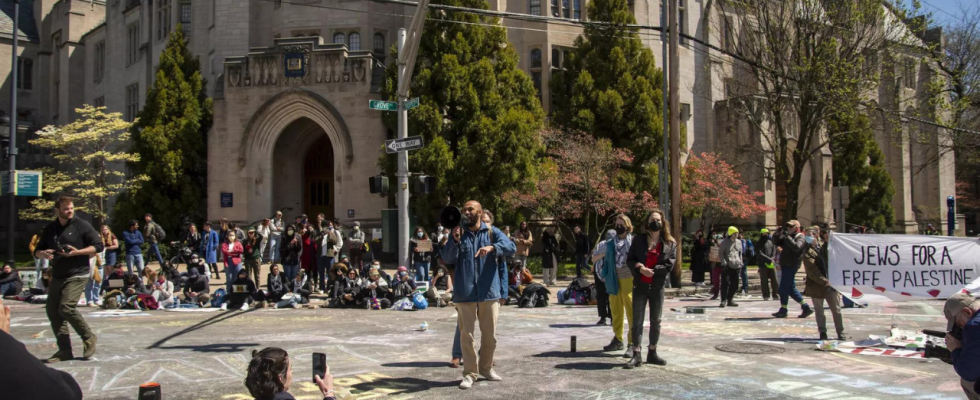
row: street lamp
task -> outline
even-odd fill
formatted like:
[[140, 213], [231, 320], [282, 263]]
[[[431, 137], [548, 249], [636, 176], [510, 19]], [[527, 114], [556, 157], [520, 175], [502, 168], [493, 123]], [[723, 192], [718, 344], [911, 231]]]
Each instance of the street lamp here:
[[8, 187], [9, 185], [8, 200], [9, 214], [7, 230], [7, 260], [10, 265], [14, 265], [15, 260], [14, 251], [15, 242], [14, 237], [16, 218], [16, 208], [13, 177], [16, 169], [16, 158], [17, 150], [16, 146], [17, 110], [18, 55], [19, 23], [19, 6], [20, 0], [14, 0], [13, 15], [12, 44], [12, 57], [10, 99], [10, 111], [4, 120], [9, 127], [9, 134], [6, 138], [7, 149], [6, 153], [9, 164]]

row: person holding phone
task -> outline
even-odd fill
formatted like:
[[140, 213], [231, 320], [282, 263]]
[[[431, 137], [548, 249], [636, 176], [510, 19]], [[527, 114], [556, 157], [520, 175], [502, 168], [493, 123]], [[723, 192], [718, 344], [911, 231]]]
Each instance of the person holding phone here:
[[[250, 394], [257, 400], [296, 400], [288, 391], [293, 383], [293, 366], [287, 352], [280, 348], [271, 347], [258, 351], [253, 351], [244, 383]], [[333, 379], [323, 359], [323, 365], [322, 374], [315, 373], [313, 378], [320, 390], [324, 400], [336, 400], [334, 392]], [[317, 357], [314, 357], [314, 363], [317, 363]]]

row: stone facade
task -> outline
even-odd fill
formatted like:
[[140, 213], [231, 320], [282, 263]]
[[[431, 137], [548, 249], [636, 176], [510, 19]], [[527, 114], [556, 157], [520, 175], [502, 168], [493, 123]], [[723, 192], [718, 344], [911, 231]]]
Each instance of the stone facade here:
[[[365, 1], [335, 0], [59, 0], [21, 0], [22, 4], [32, 3], [36, 34], [21, 46], [20, 52], [36, 57], [33, 91], [21, 92], [21, 109], [31, 111], [33, 126], [68, 121], [74, 108], [86, 103], [103, 105], [128, 117], [141, 107], [168, 34], [182, 24], [192, 53], [199, 57], [210, 95], [214, 98], [214, 126], [209, 139], [209, 217], [252, 222], [285, 207], [286, 218], [297, 215], [314, 202], [340, 220], [378, 220], [387, 201], [368, 193], [367, 178], [377, 173], [376, 160], [387, 133], [381, 122], [381, 112], [367, 109], [369, 99], [378, 99], [379, 65], [390, 64], [390, 54], [398, 28], [408, 26], [414, 7]], [[729, 58], [692, 41], [682, 41], [680, 48], [681, 123], [687, 134], [686, 148], [695, 153], [716, 152], [731, 158], [733, 145], [760, 143], [759, 136], [730, 118], [726, 100], [726, 82], [732, 75]], [[913, 232], [925, 221], [945, 223], [945, 197], [954, 191], [953, 155], [936, 150], [948, 138], [928, 125], [902, 123], [902, 129], [914, 129], [929, 140], [913, 144], [878, 135], [895, 184], [896, 231]], [[520, 66], [535, 79], [545, 111], [551, 107], [550, 77], [583, 29], [573, 24], [503, 19], [509, 39], [521, 55]], [[834, 223], [830, 194], [831, 154], [823, 150], [808, 167], [801, 191], [800, 220], [821, 223]], [[682, 32], [721, 48], [720, 25], [724, 16], [706, 0], [682, 0]], [[921, 104], [932, 69], [924, 63], [911, 70], [918, 85], [895, 85], [911, 72], [906, 68], [890, 71], [879, 92], [878, 103], [884, 106]], [[587, 0], [491, 0], [491, 10], [579, 19], [586, 19]], [[764, 193], [766, 204], [777, 205], [777, 185], [765, 178], [762, 167], [746, 166], [740, 169], [750, 188]], [[640, 25], [660, 26], [660, 1], [629, 1]], [[644, 31], [640, 37], [660, 61], [662, 39], [657, 31]], [[304, 57], [305, 75], [287, 78], [286, 66], [297, 53]], [[778, 225], [776, 211], [750, 221], [729, 221], [753, 227]], [[9, 74], [9, 50], [0, 49], [0, 74]], [[878, 117], [876, 131], [884, 132], [895, 120]], [[222, 207], [221, 193], [233, 194], [232, 207]], [[0, 108], [7, 101], [0, 90]], [[317, 174], [319, 181], [311, 182], [309, 174]]]

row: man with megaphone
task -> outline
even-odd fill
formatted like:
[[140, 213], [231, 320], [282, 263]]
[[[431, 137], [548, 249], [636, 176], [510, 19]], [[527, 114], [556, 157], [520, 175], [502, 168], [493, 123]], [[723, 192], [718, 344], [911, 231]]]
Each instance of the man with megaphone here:
[[[468, 390], [480, 375], [490, 381], [502, 381], [501, 377], [492, 369], [496, 344], [495, 331], [500, 304], [507, 299], [508, 293], [506, 266], [497, 264], [497, 258], [512, 256], [516, 250], [515, 244], [498, 229], [482, 222], [483, 210], [479, 202], [472, 200], [465, 204], [461, 212], [459, 225], [452, 228], [451, 236], [442, 250], [442, 258], [447, 264], [456, 264], [455, 273], [453, 301], [457, 309], [464, 363], [464, 376], [459, 388]], [[481, 345], [479, 361], [474, 344], [474, 327], [478, 319], [481, 330]], [[443, 221], [447, 227], [452, 225]]]

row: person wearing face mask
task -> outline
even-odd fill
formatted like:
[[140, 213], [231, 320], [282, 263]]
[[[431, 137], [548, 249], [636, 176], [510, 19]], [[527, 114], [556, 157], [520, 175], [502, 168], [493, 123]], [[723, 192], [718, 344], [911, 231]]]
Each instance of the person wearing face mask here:
[[553, 232], [553, 228], [546, 228], [542, 235], [542, 242], [543, 246], [542, 253], [542, 279], [545, 287], [554, 286], [557, 273], [559, 250], [559, 246], [558, 241]]
[[695, 287], [704, 287], [705, 273], [708, 268], [708, 256], [710, 248], [710, 242], [704, 236], [703, 231], [698, 230], [695, 235], [693, 242], [691, 272], [692, 270], [692, 281]]
[[723, 308], [727, 306], [734, 307], [738, 306], [733, 300], [735, 295], [738, 291], [739, 275], [744, 265], [743, 258], [742, 242], [738, 237], [739, 232], [737, 228], [733, 226], [728, 228], [728, 234], [721, 243], [719, 250], [719, 262], [723, 269], [721, 282], [721, 302], [720, 307]]
[[771, 240], [770, 231], [766, 228], [762, 229], [760, 238], [756, 245], [757, 255], [758, 272], [760, 277], [763, 294], [763, 300], [767, 301], [778, 297], [779, 290], [775, 267], [776, 247]]
[[827, 267], [827, 231], [815, 226], [808, 229], [806, 235], [807, 247], [803, 262], [806, 273], [806, 279], [803, 294], [813, 300], [818, 332], [822, 341], [828, 339], [824, 306], [825, 301], [829, 307], [835, 324], [838, 340], [847, 340], [844, 328], [841, 312], [841, 298], [839, 293], [830, 286]]
[[242, 244], [238, 240], [236, 233], [232, 230], [227, 233], [227, 242], [222, 244], [222, 252], [224, 259], [226, 271], [226, 293], [232, 293], [232, 282], [239, 276], [239, 271], [243, 271], [242, 255], [244, 251]]
[[203, 225], [203, 232], [201, 246], [205, 261], [209, 266], [203, 273], [210, 279], [213, 273], [216, 277], [218, 273], [217, 260], [217, 254], [221, 244], [218, 232], [214, 231], [210, 222], [205, 222]]
[[313, 283], [314, 288], [316, 291], [319, 275], [317, 265], [318, 257], [316, 251], [316, 233], [314, 227], [310, 224], [304, 223], [298, 227], [302, 249], [300, 256], [300, 266]]
[[[608, 346], [603, 347], [604, 351], [613, 351], [624, 350], [624, 324], [627, 319], [633, 327], [633, 306], [632, 289], [634, 285], [634, 276], [627, 263], [627, 257], [633, 241], [631, 220], [625, 215], [619, 215], [614, 220], [614, 228], [616, 236], [601, 243], [596, 249], [592, 257], [593, 262], [603, 261], [601, 277], [605, 283], [606, 291], [609, 295], [614, 337]], [[626, 351], [623, 357], [632, 360], [634, 353], [634, 345], [632, 336], [627, 336]]]
[[392, 290], [392, 301], [395, 302], [403, 298], [411, 296], [417, 287], [417, 285], [406, 267], [400, 266], [397, 271], [394, 280], [391, 284]]
[[517, 232], [513, 234], [513, 242], [515, 243], [516, 247], [515, 261], [519, 261], [526, 266], [530, 248], [533, 246], [534, 239], [526, 221], [522, 221]]
[[383, 278], [381, 274], [380, 265], [372, 265], [369, 270], [367, 279], [362, 282], [362, 286], [360, 294], [362, 303], [365, 309], [388, 309], [392, 304], [389, 298], [389, 288], [387, 280]]
[[295, 225], [291, 225], [286, 228], [286, 232], [282, 237], [279, 254], [282, 260], [282, 264], [285, 274], [289, 280], [293, 280], [297, 275], [300, 268], [300, 259], [302, 252], [302, 239], [296, 230]]
[[[596, 324], [600, 326], [608, 324], [607, 319], [611, 318], [612, 314], [610, 306], [610, 297], [607, 291], [605, 281], [603, 277], [603, 270], [604, 262], [601, 258], [600, 260], [593, 262], [592, 270], [596, 288], [597, 305], [597, 309], [600, 319]], [[606, 232], [606, 240], [600, 243], [596, 247], [597, 252], [608, 240], [612, 240], [616, 235], [616, 230], [610, 230]], [[604, 255], [604, 251], [599, 253]]]
[[[415, 235], [410, 242], [410, 252], [412, 253], [413, 269], [415, 272], [415, 281], [428, 281], [429, 277], [429, 269], [432, 258], [432, 242], [422, 227], [415, 228]], [[427, 247], [427, 249], [420, 248]]]
[[360, 223], [361, 222], [355, 221], [351, 232], [347, 241], [349, 250], [350, 262], [351, 260], [350, 266], [360, 272], [363, 268], [363, 256], [365, 252], [365, 246], [366, 240], [365, 233], [361, 230]]
[[631, 342], [635, 345], [632, 357], [626, 366], [628, 370], [642, 365], [641, 348], [643, 328], [647, 305], [649, 304], [650, 314], [649, 344], [646, 363], [657, 365], [666, 365], [666, 361], [659, 357], [656, 350], [659, 341], [664, 295], [665, 282], [673, 268], [676, 258], [676, 242], [670, 234], [670, 229], [662, 210], [653, 210], [649, 218], [646, 233], [635, 237], [631, 244], [627, 258], [627, 264], [634, 278], [633, 295], [633, 317], [630, 323]]
[[[722, 269], [718, 259], [712, 261], [709, 259], [709, 262], [711, 289], [709, 293], [713, 296], [709, 300], [717, 300], [721, 293], [721, 281]], [[719, 248], [721, 240], [721, 235], [716, 230], [712, 229], [709, 233], [709, 258], [711, 253], [711, 248]]]
[[319, 243], [320, 252], [318, 260], [318, 266], [319, 286], [321, 295], [326, 289], [326, 271], [330, 270], [340, 253], [343, 243], [341, 236], [337, 230], [335, 230], [333, 223], [328, 221]]
[[804, 253], [807, 247], [805, 236], [801, 231], [799, 221], [791, 220], [784, 225], [784, 233], [775, 244], [783, 249], [780, 253], [780, 262], [782, 273], [779, 284], [780, 288], [780, 300], [781, 306], [778, 312], [771, 314], [777, 318], [786, 318], [788, 314], [787, 304], [790, 297], [801, 305], [802, 311], [798, 318], [805, 318], [811, 315], [813, 311], [796, 288], [795, 276], [801, 266]]

